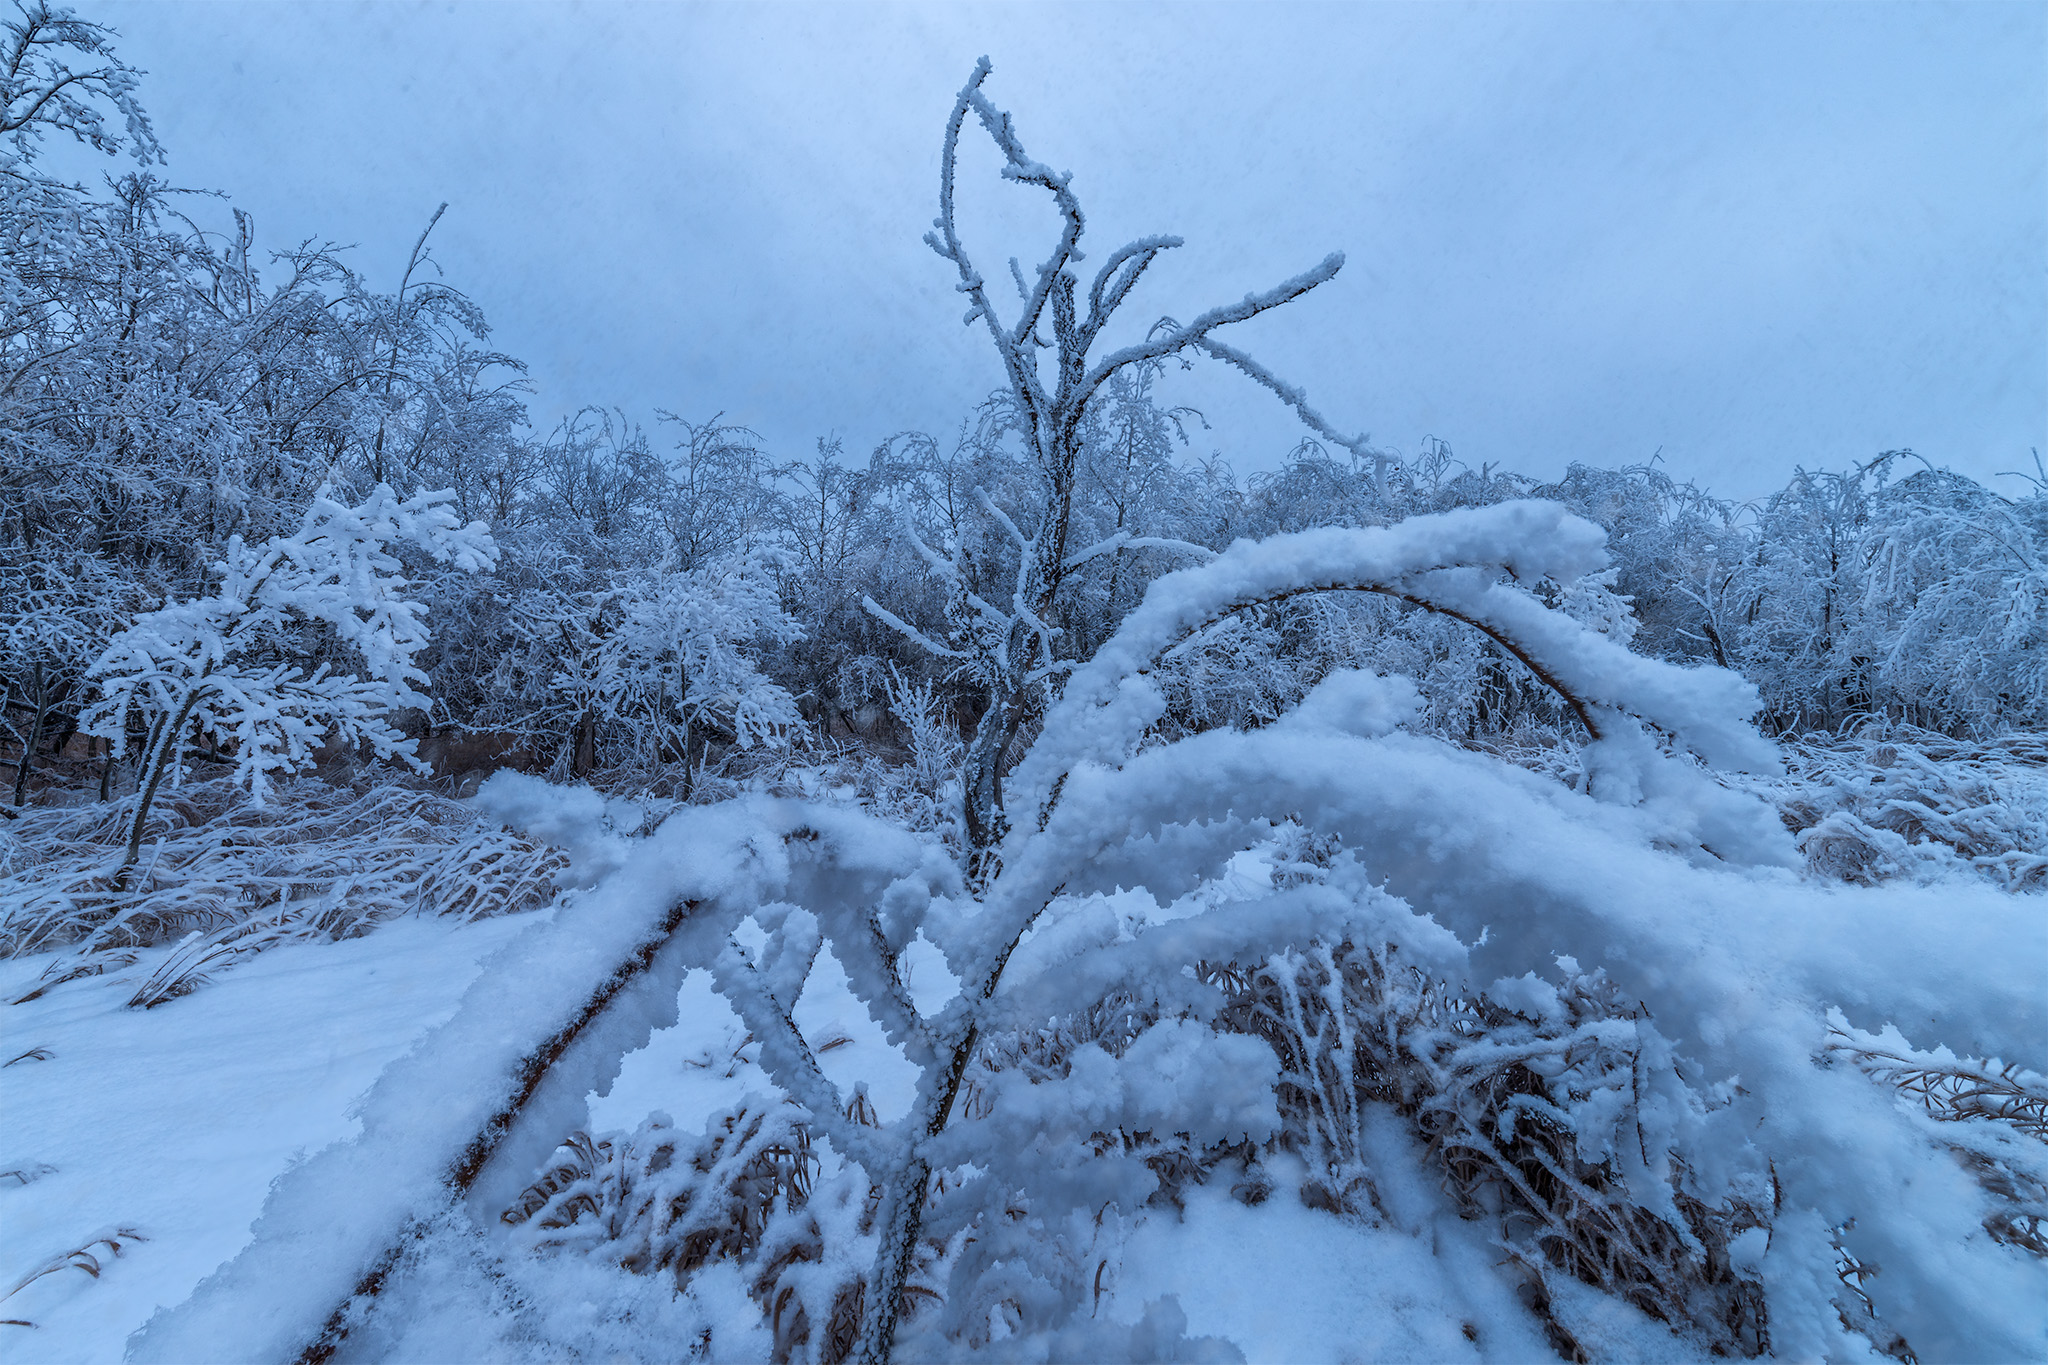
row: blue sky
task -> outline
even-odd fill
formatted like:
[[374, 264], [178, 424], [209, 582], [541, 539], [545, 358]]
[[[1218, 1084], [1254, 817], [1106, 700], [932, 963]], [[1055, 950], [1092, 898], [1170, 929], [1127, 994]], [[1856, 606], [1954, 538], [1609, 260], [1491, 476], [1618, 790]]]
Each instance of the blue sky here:
[[[585, 402], [746, 422], [789, 456], [834, 433], [855, 452], [904, 427], [947, 433], [1001, 377], [984, 336], [961, 328], [951, 269], [920, 243], [935, 206], [939, 137], [954, 94], [982, 52], [996, 63], [988, 93], [1014, 115], [1033, 156], [1074, 173], [1096, 258], [1139, 233], [1184, 235], [1129, 306], [1132, 329], [1239, 297], [1343, 249], [1348, 267], [1315, 295], [1240, 329], [1237, 341], [1305, 388], [1330, 419], [1404, 451], [1436, 435], [1467, 461], [1554, 475], [1572, 458], [1610, 464], [1650, 458], [1734, 497], [1765, 492], [1796, 464], [1838, 466], [1901, 445], [1985, 479], [2048, 450], [2048, 13], [2041, 4], [1087, 6], [192, 4], [82, 4], [120, 30], [180, 184], [228, 190], [273, 247], [309, 236], [356, 244], [355, 265], [388, 289], [435, 204], [452, 205], [434, 236], [437, 258], [498, 325], [493, 343], [531, 363], [538, 424]], [[1209, 413], [1196, 452], [1220, 451], [1241, 473], [1272, 465], [1301, 435], [1284, 410], [1234, 376], [1211, 367], [1173, 377], [1171, 396]], [[981, 141], [966, 159], [968, 239], [987, 266], [1043, 255], [1051, 213], [1024, 191], [994, 183], [995, 154]]]

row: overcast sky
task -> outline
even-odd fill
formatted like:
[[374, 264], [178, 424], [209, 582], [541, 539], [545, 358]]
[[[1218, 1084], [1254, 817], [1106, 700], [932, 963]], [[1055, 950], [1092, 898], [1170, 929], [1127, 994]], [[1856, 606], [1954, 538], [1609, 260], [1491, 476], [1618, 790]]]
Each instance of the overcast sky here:
[[[500, 347], [530, 363], [537, 425], [586, 402], [745, 422], [787, 456], [835, 433], [856, 453], [904, 427], [948, 433], [1001, 376], [984, 334], [962, 329], [952, 270], [919, 241], [935, 210], [939, 139], [956, 92], [982, 52], [996, 65], [986, 91], [1013, 114], [1032, 156], [1073, 173], [1095, 259], [1140, 233], [1184, 235], [1131, 302], [1132, 329], [1234, 299], [1344, 250], [1347, 268], [1312, 296], [1237, 330], [1236, 341], [1300, 384], [1333, 422], [1405, 451], [1434, 434], [1465, 459], [1551, 476], [1572, 459], [1620, 464], [1650, 457], [1729, 496], [1755, 496], [1800, 464], [1838, 467], [1902, 445], [1985, 480], [2048, 449], [2048, 9], [2040, 4], [942, 6], [74, 3], [120, 29], [179, 184], [227, 190], [273, 247], [309, 236], [355, 244], [354, 265], [387, 290], [436, 204], [451, 204], [432, 241], [448, 278], [486, 308]], [[1212, 365], [1175, 379], [1172, 396], [1210, 414], [1196, 451], [1220, 451], [1240, 473], [1272, 465], [1302, 434], [1279, 405]], [[987, 270], [1042, 257], [1054, 220], [1029, 191], [997, 185], [986, 139], [971, 143], [965, 236]]]

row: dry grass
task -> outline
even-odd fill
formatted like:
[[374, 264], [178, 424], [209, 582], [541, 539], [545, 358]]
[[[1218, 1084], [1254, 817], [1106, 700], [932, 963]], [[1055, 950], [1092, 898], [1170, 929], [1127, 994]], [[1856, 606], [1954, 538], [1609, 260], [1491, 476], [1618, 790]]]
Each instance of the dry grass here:
[[1982, 1224], [1993, 1240], [2048, 1258], [2048, 1077], [2016, 1065], [1913, 1049], [1894, 1030], [1878, 1036], [1853, 1028], [1837, 1016], [1830, 1038], [1827, 1058], [1853, 1066], [1898, 1093], [1900, 1101], [1924, 1115], [1931, 1137], [1949, 1150], [1989, 1196], [1991, 1207]]
[[1303, 1155], [1312, 1173], [1302, 1199], [1335, 1212], [1374, 1217], [1383, 1215], [1363, 1141], [1362, 1112], [1371, 1102], [1389, 1105], [1419, 1130], [1464, 1215], [1495, 1222], [1501, 1248], [1525, 1275], [1525, 1296], [1566, 1359], [1587, 1359], [1585, 1350], [1549, 1312], [1551, 1276], [1564, 1274], [1623, 1299], [1721, 1354], [1756, 1356], [1769, 1348], [1762, 1285], [1734, 1271], [1727, 1249], [1732, 1238], [1767, 1221], [1757, 1203], [1730, 1199], [1710, 1204], [1690, 1189], [1683, 1165], [1672, 1167], [1670, 1215], [1634, 1201], [1612, 1159], [1587, 1159], [1584, 1142], [1605, 1122], [1617, 1130], [1630, 1127], [1655, 1038], [1599, 972], [1575, 976], [1560, 993], [1561, 1012], [1536, 1022], [1479, 997], [1457, 996], [1400, 962], [1394, 950], [1345, 944], [1280, 955], [1254, 971], [1208, 968], [1206, 974], [1233, 993], [1223, 1022], [1269, 1041], [1281, 1061], [1282, 1144]]
[[226, 781], [196, 784], [157, 804], [142, 861], [125, 880], [116, 874], [132, 800], [35, 810], [0, 831], [0, 956], [19, 956], [65, 948], [26, 1001], [63, 982], [127, 968], [141, 949], [175, 944], [174, 952], [136, 987], [128, 1003], [147, 1008], [186, 993], [235, 961], [281, 943], [352, 938], [401, 913], [442, 914], [468, 919], [543, 905], [553, 894], [553, 876], [566, 865], [563, 854], [497, 828], [460, 803], [405, 782], [341, 785], [302, 778], [281, 786], [262, 807]]
[[[2015, 892], [2048, 890], [2048, 739], [2024, 732], [1973, 742], [1901, 725], [1885, 725], [1843, 735], [1814, 734], [1785, 738], [1779, 746], [1788, 771], [1781, 777], [1736, 779], [1777, 806], [1785, 825], [1797, 835], [1810, 873], [1867, 886], [1899, 878], [1930, 883], [1952, 875], [1976, 875]], [[1578, 789], [1585, 776], [1578, 742], [1556, 731], [1526, 726], [1511, 733], [1462, 739], [1457, 742]]]
[[[19, 1280], [0, 1298], [2, 1303], [43, 1277], [69, 1269], [81, 1270], [94, 1280], [100, 1279], [104, 1266], [102, 1255], [117, 1259], [131, 1244], [149, 1240], [131, 1227], [110, 1227], [99, 1232], [75, 1249], [50, 1257]], [[0, 1319], [0, 1324], [33, 1328], [36, 1324], [26, 1319]], [[106, 1247], [105, 1253], [98, 1253], [95, 1248]]]
[[633, 1134], [571, 1134], [539, 1177], [500, 1217], [532, 1251], [584, 1253], [638, 1274], [670, 1273], [680, 1291], [694, 1272], [715, 1261], [739, 1262], [775, 1341], [773, 1361], [837, 1365], [852, 1351], [860, 1321], [865, 1282], [859, 1269], [872, 1254], [873, 1197], [864, 1177], [850, 1168], [821, 1187], [803, 1110], [786, 1103], [762, 1108], [745, 1106], [713, 1115], [700, 1135], [681, 1134], [666, 1114], [652, 1114]]

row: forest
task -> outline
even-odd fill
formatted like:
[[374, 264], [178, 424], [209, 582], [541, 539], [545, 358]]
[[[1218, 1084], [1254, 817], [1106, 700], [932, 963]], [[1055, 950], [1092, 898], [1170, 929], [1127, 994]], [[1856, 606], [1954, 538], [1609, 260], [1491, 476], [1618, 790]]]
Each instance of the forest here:
[[[984, 58], [942, 120], [930, 263], [988, 346], [992, 392], [952, 430], [786, 452], [720, 413], [588, 409], [536, 427], [523, 363], [492, 348], [487, 282], [443, 275], [430, 219], [391, 276], [324, 242], [267, 242], [233, 201], [177, 186], [112, 30], [41, 0], [17, 0], [0, 28], [0, 1166], [0, 1350], [26, 1360], [1641, 1360], [2020, 1361], [2048, 1356], [2048, 708], [2048, 467], [2026, 450], [2018, 497], [1896, 448], [1737, 503], [1648, 462], [1540, 478], [1357, 436], [1353, 398], [1303, 392], [1232, 338], [1336, 276], [1339, 254], [1243, 299], [1152, 323], [1138, 287], [1175, 267], [1178, 237], [1093, 241], [1074, 181], [1033, 158]], [[1288, 457], [1240, 477], [1159, 385], [1190, 364], [1265, 394]], [[953, 202], [966, 142], [1045, 209], [1041, 260], [985, 261]], [[97, 187], [51, 168], [59, 144], [105, 154]]]

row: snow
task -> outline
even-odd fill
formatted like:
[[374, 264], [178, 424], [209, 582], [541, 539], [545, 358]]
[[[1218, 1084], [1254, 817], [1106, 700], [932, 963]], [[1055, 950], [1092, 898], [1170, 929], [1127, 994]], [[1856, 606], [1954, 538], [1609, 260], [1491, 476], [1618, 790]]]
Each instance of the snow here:
[[[1101, 1311], [1125, 1319], [1131, 1307], [1171, 1294], [1187, 1313], [1190, 1333], [1226, 1337], [1255, 1365], [1362, 1365], [1366, 1362], [1529, 1361], [1551, 1356], [1539, 1327], [1491, 1264], [1496, 1255], [1447, 1209], [1415, 1232], [1347, 1223], [1299, 1204], [1284, 1190], [1256, 1208], [1243, 1207], [1222, 1190], [1202, 1189], [1190, 1197], [1184, 1222], [1156, 1216], [1139, 1228], [1126, 1245], [1114, 1289]], [[1473, 1324], [1478, 1340], [1467, 1339], [1463, 1325]]]
[[[625, 1057], [674, 1020], [689, 957], [801, 876], [800, 862], [813, 842], [834, 852], [850, 895], [870, 880], [916, 869], [921, 854], [916, 842], [856, 816], [785, 802], [742, 801], [678, 812], [599, 885], [528, 928], [491, 959], [451, 1017], [379, 1077], [361, 1105], [362, 1133], [295, 1166], [269, 1195], [254, 1243], [205, 1281], [189, 1300], [151, 1320], [132, 1348], [136, 1360], [178, 1360], [210, 1348], [263, 1358], [296, 1354], [374, 1266], [445, 1202], [450, 1169], [478, 1135], [496, 1128], [525, 1059], [552, 1039], [567, 1038], [565, 1052], [484, 1158], [467, 1198], [477, 1210], [504, 1208], [568, 1131], [587, 1125], [589, 1089], [608, 1090]], [[582, 1032], [564, 1035], [595, 987], [637, 954], [647, 965]], [[534, 804], [535, 780], [501, 773], [489, 799]], [[595, 822], [604, 805], [583, 803], [585, 819]], [[836, 1099], [811, 1108], [837, 1114]]]
[[[652, 837], [624, 839], [632, 809], [508, 775], [482, 801], [527, 828], [545, 826], [600, 870], [554, 912], [466, 924], [401, 918], [362, 940], [275, 949], [212, 986], [149, 1013], [121, 1009], [119, 983], [87, 978], [4, 1013], [10, 1053], [47, 1045], [56, 1056], [0, 1069], [10, 1164], [58, 1169], [3, 1197], [19, 1273], [109, 1228], [142, 1233], [97, 1281], [72, 1270], [41, 1278], [11, 1301], [51, 1360], [189, 1358], [196, 1341], [235, 1358], [275, 1358], [345, 1297], [358, 1271], [416, 1218], [399, 1275], [359, 1348], [413, 1359], [471, 1337], [537, 1360], [570, 1341], [622, 1351], [658, 1324], [689, 1335], [711, 1327], [732, 1359], [753, 1339], [752, 1304], [726, 1271], [707, 1271], [673, 1304], [643, 1277], [565, 1261], [507, 1264], [492, 1217], [571, 1128], [630, 1130], [659, 1109], [688, 1131], [708, 1114], [779, 1091], [713, 972], [661, 966], [573, 1071], [585, 1088], [540, 1096], [468, 1201], [435, 1196], [446, 1163], [488, 1112], [495, 1075], [680, 895], [725, 898], [721, 923], [766, 980], [787, 977], [769, 950], [809, 902], [834, 923], [828, 863], [900, 882], [926, 855], [869, 820], [796, 803], [749, 801], [681, 812]], [[1026, 1013], [1164, 963], [1329, 932], [1340, 922], [1394, 939], [1536, 1022], [1560, 1017], [1559, 987], [1585, 959], [1654, 1002], [1658, 1027], [1714, 1075], [1739, 1075], [1751, 1096], [1726, 1115], [1756, 1125], [1789, 1202], [1859, 1219], [1852, 1245], [1920, 1295], [1887, 1306], [1936, 1349], [2000, 1340], [2017, 1347], [2036, 1275], [2004, 1258], [1928, 1259], [1922, 1247], [1969, 1243], [1978, 1199], [1960, 1168], [1929, 1163], [1919, 1131], [1896, 1124], [1884, 1094], [1848, 1068], [1814, 1071], [1823, 1002], [1888, 1025], [1888, 1047], [1936, 1037], [1990, 1056], [2020, 1051], [2040, 1031], [2039, 961], [1986, 946], [2041, 941], [2037, 906], [1983, 883], [1825, 890], [1776, 869], [1700, 868], [1654, 848], [1658, 821], [1378, 723], [1406, 694], [1380, 680], [1347, 676], [1332, 691], [1338, 719], [1203, 736], [1078, 775], [1012, 885], [1071, 883], [1016, 954], [999, 1000]], [[1107, 1267], [1095, 1320], [1154, 1330], [1180, 1311], [1187, 1336], [1233, 1342], [1250, 1360], [1527, 1360], [1548, 1350], [1483, 1228], [1457, 1217], [1403, 1122], [1377, 1108], [1362, 1118], [1378, 1213], [1343, 1220], [1292, 1197], [1308, 1171], [1283, 1152], [1266, 1160], [1274, 1195], [1246, 1208], [1221, 1178], [1185, 1191], [1185, 1210], [1140, 1209], [1091, 1243]], [[1202, 1142], [1272, 1134], [1273, 1053], [1255, 1039], [1211, 1035], [1195, 1018], [1147, 1029], [1120, 1059], [1085, 1045], [1059, 1085], [1002, 1078], [988, 1118], [958, 1120], [930, 1156], [967, 1163], [995, 1150], [1055, 1209], [1062, 1183], [1131, 1201], [1111, 1163], [1089, 1174], [1072, 1163], [1087, 1132], [1182, 1126]], [[864, 1091], [885, 1125], [913, 1112], [917, 1073], [831, 948], [804, 973], [791, 1016], [837, 1100]], [[1344, 838], [1387, 877], [1382, 892], [1344, 881], [1281, 889], [1270, 845], [1247, 849], [1233, 810], [1282, 806]], [[1552, 1313], [1605, 1358], [1688, 1360], [1692, 1348], [1634, 1309], [1593, 1291], [1564, 1290]], [[1768, 1245], [1743, 1245], [1788, 1311], [1834, 1274], [1825, 1223], [1786, 1216]], [[1117, 882], [1155, 858], [1215, 867], [1205, 890], [1167, 902]], [[911, 985], [926, 1012], [958, 999], [940, 948], [917, 936]], [[1189, 826], [1147, 855], [1125, 842], [1169, 810]], [[1640, 1121], [1683, 1147], [1688, 1129], [1646, 1103]], [[6, 963], [0, 987], [34, 978], [40, 958]], [[824, 842], [793, 862], [782, 840], [804, 830]], [[1859, 1191], [1894, 1189], [1889, 1207], [1871, 1207]], [[1089, 850], [1121, 850], [1088, 876]]]
[[[6, 1301], [0, 1316], [33, 1320], [36, 1328], [0, 1327], [7, 1353], [16, 1360], [100, 1362], [121, 1358], [127, 1337], [158, 1309], [184, 1301], [208, 1272], [246, 1246], [270, 1181], [307, 1155], [360, 1131], [351, 1107], [384, 1068], [450, 1015], [481, 961], [527, 927], [532, 914], [463, 924], [450, 920], [401, 919], [362, 939], [278, 947], [201, 991], [146, 1012], [123, 1008], [128, 993], [105, 976], [67, 984], [37, 1001], [0, 1010], [0, 1049], [9, 1057], [42, 1046], [53, 1055], [0, 1068], [0, 1165], [42, 1164], [56, 1168], [22, 1188], [0, 1187], [5, 1250], [0, 1276], [9, 1286], [49, 1257], [82, 1245], [103, 1228], [132, 1228], [148, 1239], [109, 1260], [98, 1280], [71, 1269], [43, 1277]], [[32, 983], [48, 960], [41, 956], [0, 962], [0, 993], [12, 999]], [[132, 971], [146, 974], [162, 950], [146, 954]]]
[[[1192, 1192], [1183, 1218], [1160, 1215], [1142, 1222], [1126, 1243], [1098, 1315], [1133, 1321], [1140, 1306], [1171, 1294], [1186, 1312], [1190, 1334], [1220, 1336], [1238, 1345], [1251, 1365], [1365, 1365], [1369, 1362], [1520, 1362], [1554, 1358], [1540, 1324], [1518, 1298], [1481, 1226], [1459, 1218], [1426, 1165], [1426, 1158], [1398, 1116], [1375, 1104], [1365, 1116], [1378, 1194], [1389, 1215], [1376, 1221], [1338, 1220], [1287, 1196], [1306, 1172], [1284, 1158], [1276, 1161], [1276, 1195], [1250, 1208], [1213, 1185]], [[1691, 1365], [1711, 1358], [1634, 1308], [1590, 1291], [1571, 1305], [1573, 1332], [1607, 1359]]]

